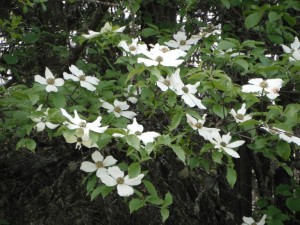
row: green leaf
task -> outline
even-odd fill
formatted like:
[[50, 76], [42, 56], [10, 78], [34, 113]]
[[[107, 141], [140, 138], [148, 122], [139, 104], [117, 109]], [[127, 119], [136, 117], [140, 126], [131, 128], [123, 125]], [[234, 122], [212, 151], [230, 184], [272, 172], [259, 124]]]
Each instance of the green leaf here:
[[171, 194], [170, 193], [169, 191], [168, 194], [167, 192], [164, 199], [164, 203], [162, 207], [166, 207], [170, 206], [173, 202], [173, 198]]
[[290, 144], [284, 141], [279, 141], [276, 146], [276, 150], [278, 155], [283, 159], [285, 160], [289, 159], [291, 152]]
[[134, 135], [128, 135], [127, 134], [126, 139], [127, 144], [133, 147], [137, 150], [141, 149], [140, 148], [140, 140]]
[[286, 200], [286, 204], [288, 208], [292, 211], [296, 211], [296, 212], [300, 211], [300, 198], [289, 198]]
[[184, 150], [179, 146], [175, 145], [170, 145], [170, 146], [179, 159], [185, 164], [186, 164], [185, 159], [186, 159]]
[[293, 171], [289, 166], [285, 165], [281, 165], [284, 170], [285, 170], [288, 175], [292, 177], [293, 175]]
[[5, 62], [10, 65], [13, 64], [14, 64], [18, 63], [19, 59], [18, 57], [12, 54], [5, 54], [2, 56]]
[[26, 43], [33, 43], [37, 42], [40, 38], [40, 35], [33, 32], [32, 32], [25, 34], [23, 38], [23, 41]]
[[55, 93], [53, 93], [51, 94], [53, 103], [56, 108], [65, 108], [66, 104], [66, 100], [65, 96], [57, 92]]
[[218, 105], [214, 105], [213, 108], [213, 112], [218, 116], [223, 119], [224, 119], [227, 114], [227, 109], [223, 106], [219, 104]]
[[165, 222], [168, 218], [170, 213], [168, 209], [166, 208], [161, 208], [160, 212], [162, 217], [163, 222]]
[[271, 22], [275, 21], [281, 18], [281, 15], [276, 12], [272, 11], [270, 13], [269, 11], [268, 17]]
[[232, 189], [235, 183], [236, 183], [237, 177], [236, 171], [232, 168], [231, 167], [227, 167], [227, 171], [226, 178], [228, 182], [231, 187]]
[[36, 144], [35, 140], [31, 139], [27, 139], [25, 144], [26, 146], [29, 150], [34, 152], [35, 148], [36, 148]]
[[142, 30], [141, 35], [144, 37], [148, 37], [153, 36], [159, 33], [158, 32], [158, 31], [154, 29], [150, 28], [146, 28]]
[[133, 178], [141, 174], [141, 166], [139, 162], [135, 162], [131, 164], [128, 169], [128, 173], [130, 178]]
[[141, 74], [145, 69], [145, 67], [136, 67], [138, 68], [133, 68], [135, 69], [131, 70], [127, 77], [126, 81], [124, 82], [126, 83], [130, 80], [136, 75]]
[[157, 192], [154, 186], [150, 181], [144, 180], [143, 179], [143, 184], [144, 184], [148, 192], [153, 196], [157, 196]]
[[230, 8], [230, 1], [228, 0], [221, 0], [222, 4], [228, 9]]
[[223, 153], [217, 150], [213, 150], [212, 153], [212, 158], [215, 163], [222, 164]]
[[94, 189], [95, 185], [97, 181], [97, 178], [94, 174], [88, 181], [86, 187], [86, 191], [88, 192], [92, 192]]
[[290, 16], [289, 14], [285, 14], [283, 17], [288, 24], [292, 27], [296, 25], [297, 21], [295, 17]]
[[235, 63], [242, 67], [242, 69], [243, 67], [245, 71], [247, 71], [249, 66], [248, 62], [246, 60], [242, 59], [235, 59]]
[[95, 189], [93, 191], [91, 195], [91, 201], [95, 199], [98, 195], [100, 195], [103, 189], [104, 185], [100, 185], [102, 186], [99, 186]]
[[260, 21], [263, 15], [263, 12], [257, 12], [252, 14], [251, 14], [246, 17], [245, 21], [245, 25], [247, 29], [253, 28], [254, 26], [258, 25], [258, 24]]
[[281, 35], [273, 34], [272, 35], [268, 35], [269, 38], [273, 43], [278, 44], [282, 44], [284, 41]]
[[169, 130], [171, 131], [177, 128], [181, 121], [181, 119], [183, 115], [182, 109], [181, 111], [177, 111], [173, 117], [172, 118], [170, 127], [169, 125]]
[[236, 46], [236, 44], [227, 40], [221, 40], [218, 44], [217, 50], [218, 49], [219, 50], [226, 50], [231, 48], [235, 48]]
[[129, 206], [130, 212], [131, 213], [138, 210], [138, 209], [142, 208], [145, 204], [146, 203], [142, 200], [135, 198], [134, 198], [129, 202]]
[[154, 205], [162, 205], [164, 202], [162, 199], [156, 196], [150, 196], [146, 198], [146, 201]]

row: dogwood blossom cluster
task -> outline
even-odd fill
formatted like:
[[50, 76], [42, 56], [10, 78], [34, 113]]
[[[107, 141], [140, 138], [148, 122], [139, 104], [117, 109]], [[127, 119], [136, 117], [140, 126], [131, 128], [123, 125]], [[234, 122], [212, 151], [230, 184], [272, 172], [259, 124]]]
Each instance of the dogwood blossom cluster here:
[[133, 119], [137, 114], [135, 112], [131, 111], [127, 111], [127, 110], [129, 107], [129, 105], [125, 102], [119, 101], [116, 99], [113, 104], [108, 103], [101, 99], [99, 99], [102, 103], [102, 107], [108, 110], [107, 112], [109, 113], [113, 112], [115, 116], [117, 118], [122, 116], [129, 119]]
[[279, 92], [282, 86], [283, 82], [283, 80], [278, 78], [276, 79], [270, 79], [264, 80], [261, 78], [253, 78], [255, 79], [251, 79], [247, 82], [250, 84], [243, 85], [242, 88], [242, 92], [249, 93], [254, 93], [259, 96], [263, 96], [266, 95], [269, 99], [273, 100], [277, 97], [279, 96]]
[[274, 135], [278, 135], [278, 137], [282, 140], [286, 141], [288, 143], [294, 143], [299, 146], [300, 146], [300, 138], [295, 136], [289, 132], [278, 128], [265, 125], [260, 128]]
[[246, 105], [247, 104], [243, 103], [241, 108], [238, 111], [237, 109], [237, 113], [234, 109], [231, 109], [230, 113], [234, 118], [237, 123], [245, 122], [246, 121], [252, 119], [252, 116], [250, 115], [246, 115]]
[[75, 65], [71, 65], [69, 68], [72, 74], [69, 74], [65, 72], [63, 73], [64, 79], [68, 80], [72, 80], [76, 82], [80, 82], [80, 86], [85, 88], [90, 91], [95, 91], [96, 89], [97, 88], [93, 85], [98, 85], [100, 80], [98, 78], [91, 76], [86, 76], [84, 72], [76, 67]]
[[141, 184], [141, 181], [145, 174], [140, 174], [133, 178], [129, 178], [129, 174], [125, 176], [124, 172], [120, 170], [119, 166], [114, 166], [117, 161], [113, 156], [108, 156], [104, 158], [99, 151], [96, 151], [91, 155], [93, 162], [85, 161], [81, 163], [80, 170], [87, 172], [96, 172], [96, 176], [100, 178], [101, 182], [110, 187], [113, 186], [117, 186], [117, 191], [120, 196], [129, 196], [133, 194], [135, 190], [131, 187]]
[[255, 220], [251, 217], [245, 217], [244, 215], [243, 219], [242, 217], [243, 221], [242, 225], [255, 225], [253, 224], [259, 225], [263, 225], [265, 224], [265, 220], [267, 216], [265, 215], [263, 215], [263, 216], [259, 222], [255, 222]]
[[[60, 124], [55, 124], [49, 121], [48, 116], [48, 112], [49, 108], [47, 108], [45, 112], [43, 112], [44, 115], [40, 117], [34, 117], [30, 118], [33, 119], [31, 120], [37, 123], [35, 126], [35, 127], [38, 133], [42, 131], [47, 127], [50, 129], [54, 129], [58, 127], [59, 125]], [[41, 111], [43, 106], [44, 105], [40, 104], [36, 111]]]
[[187, 37], [184, 31], [178, 31], [177, 33], [173, 35], [174, 40], [171, 40], [167, 42], [164, 42], [164, 44], [172, 48], [178, 48], [183, 51], [188, 51], [192, 46], [193, 45], [197, 43], [200, 39], [200, 37], [197, 37], [193, 36], [189, 39], [187, 39]]
[[291, 54], [290, 58], [289, 56], [289, 61], [293, 61], [300, 60], [300, 43], [298, 37], [295, 37], [294, 41], [290, 46], [292, 47], [289, 47], [285, 45], [281, 45], [285, 53]]
[[64, 85], [64, 80], [61, 78], [55, 78], [52, 72], [46, 67], [45, 74], [45, 78], [39, 75], [35, 75], [34, 80], [35, 78], [35, 81], [43, 85], [45, 85], [45, 88], [47, 92], [56, 92], [59, 90], [56, 88]]

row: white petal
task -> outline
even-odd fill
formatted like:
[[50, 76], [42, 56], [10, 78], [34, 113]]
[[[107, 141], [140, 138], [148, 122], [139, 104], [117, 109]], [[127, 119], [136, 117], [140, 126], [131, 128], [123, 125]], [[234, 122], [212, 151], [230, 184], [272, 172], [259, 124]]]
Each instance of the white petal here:
[[242, 88], [242, 92], [249, 93], [263, 92], [262, 91], [262, 87], [254, 85], [243, 85]]
[[108, 126], [104, 126], [106, 127], [91, 127], [90, 130], [96, 132], [96, 133], [100, 133], [100, 134], [105, 132], [107, 130]]
[[54, 77], [51, 71], [46, 67], [45, 72], [45, 78], [47, 79], [51, 78], [54, 79]]
[[184, 94], [183, 93], [182, 98], [186, 104], [190, 107], [194, 107], [196, 105], [194, 101], [189, 97], [193, 95], [192, 94], [190, 95]]
[[127, 125], [127, 127], [130, 132], [130, 134], [134, 134], [136, 132], [143, 132], [143, 128], [144, 130], [143, 126], [137, 123], [136, 118], [135, 119], [134, 117], [133, 122], [131, 125]]
[[115, 179], [108, 175], [104, 175], [102, 174], [101, 173], [100, 178], [102, 182], [103, 183], [107, 186], [115, 186], [117, 184], [116, 179]]
[[230, 132], [225, 135], [222, 135], [222, 139], [227, 145], [229, 143], [232, 137], [230, 136]]
[[229, 155], [235, 158], [240, 158], [239, 154], [237, 152], [230, 148], [224, 147], [221, 148]]
[[180, 47], [180, 44], [177, 42], [173, 40], [171, 40], [167, 42], [164, 42], [165, 45], [170, 46], [168, 47], [176, 48]]
[[202, 103], [202, 101], [193, 95], [192, 94], [188, 94], [190, 98], [195, 104], [199, 109], [206, 109], [206, 108]]
[[81, 170], [82, 170], [86, 172], [93, 172], [97, 170], [97, 168], [95, 164], [87, 161], [85, 161], [81, 163], [80, 171]]
[[45, 128], [45, 123], [44, 122], [40, 122], [36, 124], [36, 128], [38, 132], [40, 132], [44, 130]]
[[101, 178], [101, 176], [108, 176], [107, 169], [102, 167], [103, 168], [98, 168], [96, 174], [97, 177]]
[[99, 101], [103, 102], [102, 107], [109, 110], [114, 110], [114, 106], [111, 104], [107, 102], [105, 102], [102, 100]]
[[47, 122], [45, 123], [46, 125], [49, 129], [53, 129], [57, 128], [60, 124], [54, 124], [50, 122]]
[[97, 78], [92, 76], [85, 76], [85, 81], [94, 85], [99, 85], [97, 84], [101, 81]]
[[292, 138], [292, 142], [293, 142], [299, 146], [300, 146], [300, 138], [294, 136], [290, 137]]
[[129, 119], [133, 119], [137, 114], [135, 112], [129, 111], [121, 111], [120, 114], [124, 117]]
[[84, 75], [84, 72], [76, 67], [75, 65], [71, 65], [69, 68], [69, 69], [72, 73], [73, 74], [78, 77]]
[[112, 166], [114, 167], [110, 167], [108, 168], [108, 172], [114, 179], [121, 178], [119, 177], [123, 178], [124, 176], [124, 172], [120, 170], [121, 169], [117, 166]]
[[259, 84], [264, 81], [262, 78], [252, 78], [254, 79], [251, 79], [247, 82], [249, 83], [257, 86], [261, 85]]
[[157, 66], [159, 63], [156, 61], [149, 59], [142, 58], [138, 58], [137, 62], [140, 63], [144, 63], [144, 65], [148, 67], [151, 66]]
[[285, 53], [291, 53], [291, 49], [285, 45], [281, 44], [283, 45], [281, 45]]
[[123, 101], [118, 101], [116, 98], [114, 101], [114, 106], [116, 106], [120, 107], [121, 110], [126, 110], [130, 107], [129, 106], [126, 102], [127, 101], [121, 102]]
[[243, 103], [242, 106], [237, 112], [239, 114], [245, 115], [246, 111], [246, 107], [245, 109], [246, 105], [247, 104]]
[[185, 41], [187, 38], [186, 34], [184, 33], [186, 32], [178, 31], [177, 33], [173, 35], [173, 38], [178, 42], [182, 41], [183, 39]]
[[90, 91], [95, 91], [96, 89], [93, 85], [88, 82], [84, 81], [80, 81], [80, 85]]
[[39, 75], [36, 75], [34, 76], [35, 82], [41, 83], [39, 84], [47, 85], [47, 82], [45, 78]]
[[124, 183], [131, 186], [135, 186], [141, 184], [141, 181], [144, 176], [144, 174], [142, 174], [138, 175], [139, 176], [133, 178], [129, 178], [129, 176], [128, 175], [124, 177]]
[[69, 74], [65, 72], [63, 74], [64, 79], [67, 80], [79, 81], [79, 78], [78, 77], [71, 74]]
[[265, 215], [263, 215], [263, 216], [259, 222], [258, 221], [257, 225], [264, 225], [265, 224], [265, 220], [267, 216]]
[[177, 67], [182, 64], [184, 60], [178, 60], [172, 59], [165, 57], [163, 61], [159, 63], [164, 66]]
[[59, 90], [55, 87], [57, 86], [51, 85], [47, 85], [46, 87], [46, 91], [49, 92], [56, 92]]
[[252, 219], [254, 218], [249, 217], [245, 217], [244, 215], [243, 220], [244, 222], [250, 225], [253, 223], [254, 223], [256, 222]]
[[194, 125], [197, 123], [197, 120], [188, 114], [186, 114], [187, 120], [187, 121], [192, 128], [192, 129], [196, 130], [198, 128]]
[[101, 153], [99, 151], [95, 151], [92, 155], [93, 156], [91, 156], [94, 162], [98, 162], [98, 161], [102, 162], [103, 161], [103, 157]]
[[226, 146], [226, 147], [231, 148], [235, 148], [240, 146], [244, 144], [246, 142], [243, 140], [238, 140], [240, 141], [236, 141], [231, 143]]
[[134, 191], [132, 187], [125, 184], [118, 184], [117, 187], [118, 194], [123, 197], [126, 197], [131, 195], [135, 192]]
[[64, 84], [64, 80], [62, 78], [58, 78], [56, 79], [55, 80], [55, 84], [53, 85], [58, 86], [63, 86]]
[[103, 162], [103, 166], [106, 167], [112, 166], [112, 165], [116, 164], [117, 160], [113, 157], [112, 156], [107, 156], [104, 160]]
[[150, 142], [154, 142], [154, 138], [158, 137], [159, 135], [160, 137], [160, 134], [156, 132], [155, 132], [151, 131], [153, 132], [148, 132], [142, 133], [142, 134], [138, 136], [141, 141], [142, 139], [142, 141], [145, 145]]

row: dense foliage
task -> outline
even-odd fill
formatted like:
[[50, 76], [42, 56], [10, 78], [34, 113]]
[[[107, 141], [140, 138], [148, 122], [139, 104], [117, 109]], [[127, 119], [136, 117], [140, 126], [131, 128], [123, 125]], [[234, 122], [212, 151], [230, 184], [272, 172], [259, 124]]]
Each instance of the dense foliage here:
[[[164, 0], [129, 1], [67, 0], [18, 0], [10, 1], [0, 0], [0, 85], [1, 127], [0, 139], [3, 145], [13, 146], [10, 151], [30, 151], [34, 154], [47, 146], [48, 150], [66, 145], [72, 151], [83, 151], [83, 156], [77, 173], [82, 173], [87, 192], [92, 200], [100, 196], [104, 198], [117, 192], [120, 198], [125, 198], [131, 214], [145, 207], [157, 207], [164, 222], [172, 217], [172, 202], [176, 203], [178, 196], [161, 184], [151, 168], [153, 162], [173, 156], [181, 179], [194, 178], [194, 185], [204, 186], [196, 194], [197, 198], [203, 197], [202, 193], [214, 192], [222, 215], [221, 224], [250, 224], [260, 220], [257, 224], [284, 225], [300, 224], [300, 157], [299, 153], [300, 139], [300, 43], [298, 39], [300, 31], [300, 3], [295, 0], [268, 0], [263, 1], [247, 0], [172, 1]], [[177, 177], [169, 170], [167, 177]], [[214, 222], [203, 222], [203, 224], [218, 224]], [[56, 145], [48, 146], [48, 142]]]

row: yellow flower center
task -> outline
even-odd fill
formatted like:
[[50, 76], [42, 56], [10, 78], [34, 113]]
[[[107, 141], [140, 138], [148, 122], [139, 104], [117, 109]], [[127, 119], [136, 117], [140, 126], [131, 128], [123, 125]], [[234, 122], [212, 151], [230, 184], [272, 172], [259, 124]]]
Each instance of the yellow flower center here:
[[95, 164], [97, 168], [102, 168], [103, 166], [103, 162], [101, 161], [97, 161]]
[[265, 81], [263, 81], [258, 85], [263, 88], [267, 88], [268, 87], [268, 83]]
[[80, 81], [85, 81], [86, 79], [87, 78], [83, 75], [80, 75], [79, 78]]
[[188, 93], [189, 91], [189, 90], [185, 85], [183, 88], [182, 86], [182, 90], [184, 93]]
[[226, 143], [225, 142], [221, 142], [220, 144], [222, 147], [226, 147]]
[[170, 86], [171, 85], [170, 80], [166, 79], [162, 82], [167, 86]]
[[115, 112], [120, 113], [122, 111], [120, 107], [118, 106], [117, 105], [114, 109]]
[[201, 129], [203, 126], [203, 124], [199, 122], [194, 125], [198, 128], [196, 129]]
[[160, 63], [161, 61], [162, 63], [163, 59], [161, 56], [157, 56], [159, 57], [156, 57], [156, 61]]
[[136, 49], [137, 48], [133, 45], [130, 45], [129, 48], [130, 51], [135, 51]]
[[184, 40], [182, 40], [178, 43], [181, 45], [186, 45], [186, 41]]
[[168, 52], [169, 51], [171, 50], [167, 47], [163, 47], [162, 49], [161, 47], [161, 51], [164, 53]]
[[237, 119], [242, 120], [244, 119], [244, 115], [242, 114], [238, 114], [234, 117]]
[[117, 184], [123, 184], [124, 183], [124, 179], [122, 177], [118, 177], [116, 180]]
[[136, 135], [140, 135], [143, 134], [139, 131], [136, 131], [135, 134]]
[[278, 92], [279, 94], [279, 89], [275, 87], [271, 89], [272, 92], [277, 94]]
[[86, 123], [83, 121], [82, 120], [79, 124], [80, 127], [86, 127]]
[[51, 78], [49, 78], [46, 80], [47, 84], [52, 85], [55, 83], [55, 79]]

